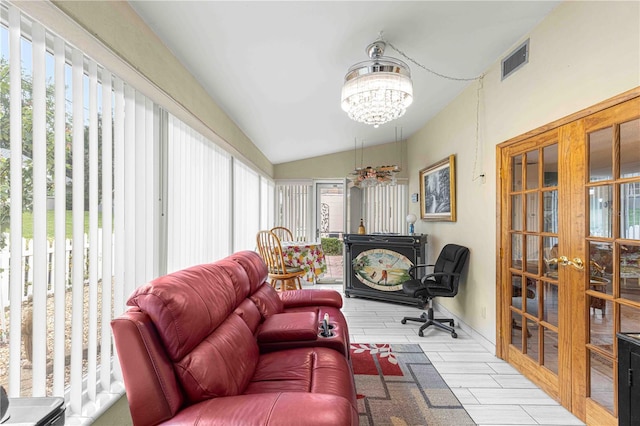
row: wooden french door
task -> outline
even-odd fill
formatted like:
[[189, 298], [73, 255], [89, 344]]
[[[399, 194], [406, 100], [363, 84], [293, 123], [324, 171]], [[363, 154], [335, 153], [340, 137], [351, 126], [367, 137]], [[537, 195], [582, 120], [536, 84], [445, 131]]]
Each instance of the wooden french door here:
[[499, 146], [500, 236], [499, 240], [498, 291], [499, 320], [497, 352], [580, 418], [590, 424], [617, 424], [617, 333], [640, 331], [640, 106], [639, 89], [604, 104]]

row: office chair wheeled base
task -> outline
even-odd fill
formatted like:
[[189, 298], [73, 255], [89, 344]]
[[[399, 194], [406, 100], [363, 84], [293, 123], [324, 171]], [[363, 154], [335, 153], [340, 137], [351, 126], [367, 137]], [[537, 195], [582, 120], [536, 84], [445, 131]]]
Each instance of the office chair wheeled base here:
[[[434, 318], [433, 313], [433, 309], [430, 307], [427, 312], [423, 312], [421, 316], [417, 318], [415, 317], [406, 317], [401, 320], [401, 324], [406, 324], [406, 320], [412, 321], [421, 322], [425, 323], [419, 329], [418, 333], [419, 337], [424, 337], [423, 330], [428, 327], [432, 325], [449, 332], [453, 338], [458, 338], [457, 334], [454, 329], [454, 319], [438, 319]], [[449, 325], [444, 324], [448, 323]]]

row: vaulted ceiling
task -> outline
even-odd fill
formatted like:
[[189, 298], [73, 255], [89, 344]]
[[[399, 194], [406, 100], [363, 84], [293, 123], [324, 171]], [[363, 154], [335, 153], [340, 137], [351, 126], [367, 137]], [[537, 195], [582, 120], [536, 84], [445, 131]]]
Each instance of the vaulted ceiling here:
[[405, 139], [421, 128], [471, 83], [445, 79], [429, 73], [388, 46], [385, 55], [406, 61], [411, 69], [414, 86], [414, 102], [403, 117], [378, 128], [351, 121], [340, 107], [341, 86], [348, 68], [355, 63], [368, 59], [365, 49], [380, 33], [409, 58], [430, 69], [449, 76], [466, 78], [478, 76], [503, 57], [560, 2], [554, 1], [280, 1], [146, 1], [129, 1], [136, 11], [191, 73], [197, 78], [208, 93], [264, 154], [274, 164], [354, 149], [354, 142], [367, 146], [396, 141], [396, 127]]

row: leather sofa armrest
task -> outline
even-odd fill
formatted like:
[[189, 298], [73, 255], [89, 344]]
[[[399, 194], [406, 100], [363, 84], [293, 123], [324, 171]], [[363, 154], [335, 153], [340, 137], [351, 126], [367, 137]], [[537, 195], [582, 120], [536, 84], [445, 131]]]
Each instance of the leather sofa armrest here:
[[291, 313], [281, 313], [270, 316], [263, 322], [258, 331], [257, 336], [258, 343], [267, 343], [293, 341], [298, 341], [317, 340], [319, 327], [316, 312], [293, 312]]
[[335, 395], [315, 393], [285, 392], [274, 393], [254, 394], [211, 399], [188, 407], [180, 412], [165, 424], [178, 425], [208, 424], [217, 425], [261, 425], [268, 426], [309, 424], [309, 419], [313, 419], [313, 426], [358, 425], [358, 415], [356, 409], [347, 399]]
[[341, 295], [337, 291], [329, 289], [304, 289], [302, 290], [292, 290], [280, 292], [278, 294], [283, 302], [284, 308], [304, 307], [313, 306], [331, 306], [339, 309], [342, 308], [343, 302]]

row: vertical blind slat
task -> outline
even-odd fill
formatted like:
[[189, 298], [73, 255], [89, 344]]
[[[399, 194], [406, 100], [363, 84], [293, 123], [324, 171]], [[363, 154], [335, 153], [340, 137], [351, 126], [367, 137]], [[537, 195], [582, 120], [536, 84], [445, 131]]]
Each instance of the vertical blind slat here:
[[10, 193], [11, 197], [10, 212], [10, 303], [12, 307], [10, 311], [10, 360], [9, 383], [9, 395], [13, 397], [20, 396], [21, 369], [20, 364], [21, 359], [22, 283], [22, 190], [22, 118], [21, 109], [22, 105], [21, 86], [20, 12], [14, 7], [9, 6], [9, 43], [10, 65], [10, 145], [12, 153], [20, 153], [16, 155], [12, 155], [10, 159]]
[[[125, 253], [124, 266], [124, 297], [127, 298], [132, 292], [136, 285], [136, 255], [138, 242], [136, 240], [136, 217], [135, 213], [136, 199], [135, 173], [136, 149], [135, 143], [136, 137], [135, 125], [137, 118], [135, 104], [135, 91], [129, 86], [125, 84], [124, 91], [125, 104], [124, 127], [124, 176], [125, 180], [124, 193], [124, 236], [125, 242], [124, 249]], [[132, 143], [126, 143], [131, 140]]]
[[65, 321], [66, 257], [65, 248], [66, 230], [66, 117], [65, 92], [65, 45], [63, 40], [57, 37], [54, 42], [55, 76], [55, 122], [54, 127], [55, 149], [55, 219], [55, 268], [54, 301], [55, 310], [54, 319], [54, 357], [53, 394], [59, 396], [64, 395], [65, 383]]
[[119, 317], [124, 311], [125, 303], [125, 276], [124, 272], [125, 268], [125, 248], [126, 244], [125, 237], [125, 199], [124, 195], [125, 191], [124, 160], [125, 150], [124, 146], [125, 132], [124, 126], [125, 106], [123, 82], [118, 78], [114, 78], [114, 97], [115, 101], [114, 116], [114, 233], [115, 237], [114, 246], [114, 263], [115, 277], [114, 300], [114, 315]]
[[111, 304], [113, 272], [112, 259], [113, 246], [112, 241], [112, 229], [113, 225], [112, 216], [113, 203], [112, 192], [112, 168], [113, 164], [112, 123], [112, 94], [111, 75], [108, 70], [102, 70], [102, 77], [102, 207], [102, 296], [100, 349], [101, 355], [100, 382], [102, 389], [110, 391], [111, 377], [111, 334], [110, 325], [112, 304]]
[[87, 390], [90, 401], [95, 401], [97, 392], [97, 340], [98, 308], [98, 256], [100, 248], [98, 238], [98, 206], [99, 202], [98, 193], [98, 96], [97, 64], [89, 60], [89, 194], [89, 296], [87, 364], [88, 368], [87, 381]]
[[72, 92], [73, 99], [72, 136], [72, 195], [73, 239], [72, 254], [73, 258], [72, 287], [72, 333], [71, 340], [70, 405], [72, 413], [80, 413], [82, 406], [82, 372], [83, 350], [83, 312], [84, 290], [84, 139], [84, 126], [83, 55], [81, 51], [73, 48], [72, 55]]
[[47, 198], [46, 179], [46, 153], [47, 149], [46, 130], [45, 41], [45, 30], [40, 24], [34, 23], [32, 27], [32, 100], [33, 104], [32, 117], [33, 169], [32, 173], [33, 191], [33, 255], [32, 310], [31, 314], [33, 327], [30, 344], [32, 348], [32, 396], [39, 397], [46, 395], [47, 332], [46, 328], [47, 278], [47, 237], [46, 202]]

